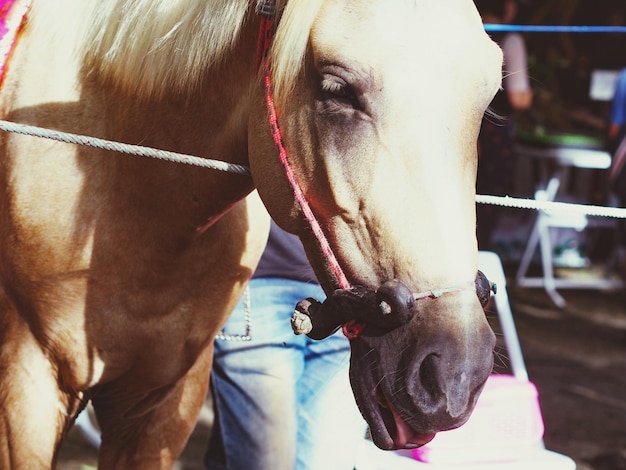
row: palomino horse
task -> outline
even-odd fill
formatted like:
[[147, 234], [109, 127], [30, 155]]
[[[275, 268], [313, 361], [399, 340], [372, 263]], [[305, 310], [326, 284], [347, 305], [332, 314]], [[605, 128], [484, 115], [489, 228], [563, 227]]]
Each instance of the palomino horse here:
[[[261, 253], [268, 227], [267, 215], [253, 196], [245, 198], [255, 187], [272, 217], [284, 228], [300, 236], [326, 293], [347, 291], [295, 197], [270, 132], [264, 87], [255, 66], [261, 21], [251, 0], [33, 0], [1, 89], [1, 116], [7, 120], [250, 165], [253, 177], [227, 174], [12, 134], [1, 134], [0, 169], [0, 468], [36, 468], [54, 466], [56, 449], [80, 409], [91, 399], [102, 431], [100, 468], [166, 468], [173, 463], [187, 440], [207, 391], [213, 340], [239, 297]], [[494, 339], [473, 286], [477, 271], [475, 212], [476, 141], [481, 117], [500, 83], [501, 52], [486, 34], [471, 0], [285, 0], [276, 4], [275, 32], [268, 60], [279, 123], [291, 170], [349, 286], [360, 286], [369, 297], [393, 279], [411, 293], [432, 292], [399, 301], [406, 321], [388, 328], [367, 326], [367, 315], [360, 315], [361, 335], [352, 339], [351, 378], [356, 399], [379, 448], [410, 448], [428, 441], [437, 431], [460, 426], [468, 417], [492, 367]], [[358, 317], [358, 301], [345, 300]]]

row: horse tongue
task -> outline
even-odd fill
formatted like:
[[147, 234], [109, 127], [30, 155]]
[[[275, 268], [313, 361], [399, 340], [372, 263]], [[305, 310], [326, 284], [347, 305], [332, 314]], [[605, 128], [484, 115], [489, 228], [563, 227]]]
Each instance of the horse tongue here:
[[435, 433], [429, 434], [421, 434], [412, 429], [399, 414], [393, 406], [389, 406], [389, 408], [392, 413], [396, 427], [396, 435], [394, 441], [395, 448], [404, 449], [408, 449], [421, 447], [431, 441], [435, 437]]

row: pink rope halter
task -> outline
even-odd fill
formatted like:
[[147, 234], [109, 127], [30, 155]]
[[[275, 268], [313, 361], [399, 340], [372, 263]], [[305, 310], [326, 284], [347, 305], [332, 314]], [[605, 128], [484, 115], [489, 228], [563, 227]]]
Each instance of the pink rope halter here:
[[[327, 261], [341, 289], [349, 289], [351, 285], [341, 267], [332, 249], [324, 232], [311, 209], [291, 167], [279, 124], [272, 89], [270, 63], [268, 55], [271, 46], [273, 33], [273, 20], [275, 13], [275, 0], [266, 0], [258, 2], [257, 13], [261, 16], [261, 20], [257, 52], [257, 72], [262, 65], [264, 72], [264, 83], [266, 104], [268, 111], [273, 140], [277, 148], [280, 160], [295, 197], [320, 246], [321, 250]], [[365, 327], [365, 324], [351, 320], [343, 326], [344, 335], [350, 339], [358, 337]]]

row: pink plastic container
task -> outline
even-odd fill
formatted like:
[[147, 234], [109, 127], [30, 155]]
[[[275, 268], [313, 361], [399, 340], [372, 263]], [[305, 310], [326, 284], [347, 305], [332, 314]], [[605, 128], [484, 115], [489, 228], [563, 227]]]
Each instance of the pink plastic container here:
[[531, 382], [522, 382], [510, 375], [491, 375], [488, 380], [472, 415], [467, 423], [458, 429], [438, 433], [431, 443], [413, 451], [413, 455], [417, 460], [428, 463], [440, 463], [445, 464], [507, 461], [519, 459], [525, 452], [542, 445], [544, 427], [536, 388]]

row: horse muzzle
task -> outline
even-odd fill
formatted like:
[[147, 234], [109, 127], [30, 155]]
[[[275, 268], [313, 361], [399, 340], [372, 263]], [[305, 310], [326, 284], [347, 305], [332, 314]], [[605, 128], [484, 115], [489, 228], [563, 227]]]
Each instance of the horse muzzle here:
[[369, 425], [374, 443], [382, 449], [401, 449], [414, 448], [425, 444], [438, 432], [458, 427], [468, 419], [486, 380], [493, 368], [493, 352], [495, 337], [482, 311], [489, 296], [482, 296], [482, 304], [468, 292], [427, 300], [415, 307], [413, 317], [406, 324], [386, 332], [384, 328], [368, 324], [359, 338], [351, 341], [350, 379], [358, 406]]

